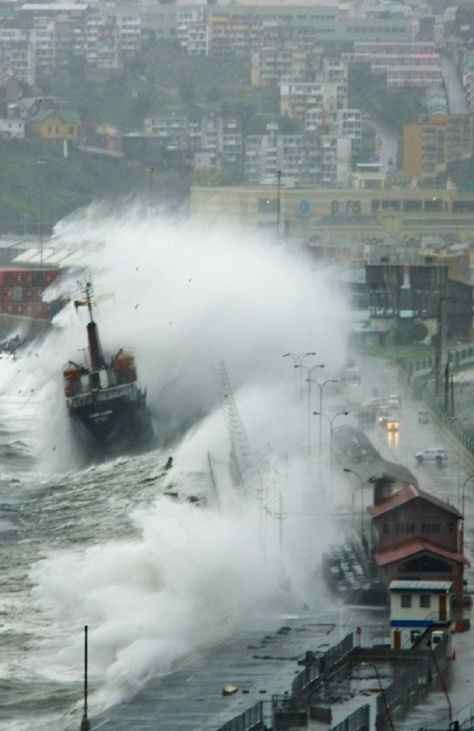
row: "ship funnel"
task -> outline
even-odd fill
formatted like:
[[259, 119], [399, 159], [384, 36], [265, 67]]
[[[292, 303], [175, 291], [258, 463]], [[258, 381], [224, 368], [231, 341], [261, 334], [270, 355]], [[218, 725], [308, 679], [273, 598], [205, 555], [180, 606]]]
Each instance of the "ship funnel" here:
[[91, 367], [92, 370], [96, 370], [103, 365], [103, 357], [99, 339], [97, 324], [92, 320], [87, 324], [88, 339]]

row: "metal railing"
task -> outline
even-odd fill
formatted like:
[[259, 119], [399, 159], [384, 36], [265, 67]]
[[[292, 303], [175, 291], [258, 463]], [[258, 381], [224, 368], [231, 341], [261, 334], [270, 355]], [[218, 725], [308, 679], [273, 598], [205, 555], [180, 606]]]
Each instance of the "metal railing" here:
[[[290, 720], [294, 726], [307, 724], [308, 716], [320, 690], [334, 672], [355, 658], [360, 648], [354, 648], [354, 637], [350, 633], [339, 643], [307, 665], [303, 671], [297, 675], [293, 682], [291, 695], [278, 695], [272, 696], [271, 706], [273, 731], [286, 727]], [[375, 727], [377, 731], [393, 730], [393, 719], [402, 717], [428, 693], [433, 683], [438, 681], [438, 668], [443, 665], [447, 657], [449, 637], [445, 636], [430, 651], [426, 651], [426, 656], [414, 660], [413, 664], [403, 663], [403, 669], [392, 677], [392, 681], [387, 687], [381, 688], [375, 700]], [[264, 702], [260, 701], [218, 729], [218, 731], [263, 731], [266, 727], [264, 709]], [[371, 706], [365, 705], [358, 708], [330, 730], [332, 731], [368, 731], [372, 726], [370, 722]]]
[[253, 706], [247, 709], [239, 715], [219, 728], [218, 731], [263, 731], [265, 726], [264, 721], [263, 702], [259, 701]]
[[370, 728], [370, 705], [364, 705], [356, 710], [335, 726], [332, 726], [330, 731], [364, 731]]
[[306, 665], [305, 669], [298, 674], [293, 681], [292, 686], [292, 696], [300, 702], [305, 700], [304, 698], [308, 692], [313, 692], [321, 681], [322, 677], [331, 673], [345, 660], [351, 651], [354, 645], [354, 638], [351, 632], [337, 644], [332, 647], [323, 654], [315, 658], [315, 661]]

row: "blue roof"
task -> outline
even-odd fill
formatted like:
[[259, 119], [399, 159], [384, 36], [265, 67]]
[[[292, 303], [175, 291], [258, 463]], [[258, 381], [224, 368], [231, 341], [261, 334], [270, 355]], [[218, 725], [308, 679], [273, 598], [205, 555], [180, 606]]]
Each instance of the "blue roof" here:
[[406, 580], [393, 580], [388, 587], [391, 592], [404, 592], [408, 591], [417, 592], [446, 593], [452, 590], [452, 582], [446, 581], [428, 581]]

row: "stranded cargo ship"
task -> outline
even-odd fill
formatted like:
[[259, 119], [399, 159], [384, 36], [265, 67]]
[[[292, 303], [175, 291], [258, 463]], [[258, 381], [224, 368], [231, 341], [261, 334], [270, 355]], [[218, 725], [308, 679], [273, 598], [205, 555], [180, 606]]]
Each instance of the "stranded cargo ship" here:
[[103, 456], [144, 451], [152, 446], [154, 436], [151, 416], [146, 404], [146, 392], [138, 386], [134, 356], [121, 348], [114, 356], [105, 356], [101, 349], [97, 325], [93, 319], [92, 302], [92, 286], [88, 282], [85, 287], [85, 299], [75, 302], [76, 309], [81, 306], [87, 306], [89, 313], [89, 322], [87, 326], [88, 342], [88, 361], [84, 367], [72, 361], [68, 362], [63, 371], [65, 386], [66, 406], [75, 431], [82, 444], [91, 456]]

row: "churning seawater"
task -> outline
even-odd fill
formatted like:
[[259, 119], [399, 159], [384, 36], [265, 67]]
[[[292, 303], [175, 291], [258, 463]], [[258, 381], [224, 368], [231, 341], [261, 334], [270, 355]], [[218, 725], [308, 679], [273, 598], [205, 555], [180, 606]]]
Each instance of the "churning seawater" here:
[[[324, 378], [333, 378], [345, 359], [345, 305], [324, 272], [318, 271], [303, 254], [277, 242], [219, 225], [203, 227], [150, 215], [132, 208], [112, 213], [93, 207], [58, 224], [52, 244], [82, 250], [85, 268], [64, 275], [48, 296], [78, 296], [78, 281], [92, 280], [97, 298], [96, 314], [104, 350], [114, 352], [121, 347], [132, 347], [157, 428], [159, 447], [149, 454], [86, 466], [71, 434], [63, 401], [61, 374], [67, 359], [80, 360], [86, 343], [84, 315], [70, 305], [58, 316], [50, 333], [17, 356], [0, 359], [0, 646], [0, 729], [78, 729], [81, 714], [83, 625], [89, 625], [90, 652], [91, 718], [128, 701], [156, 678], [165, 677], [195, 652], [218, 645], [263, 618], [322, 600], [314, 595], [314, 569], [331, 533], [320, 485], [306, 461], [306, 401], [295, 399], [292, 363], [281, 357], [284, 352], [317, 351], [316, 363], [325, 364]], [[250, 446], [246, 457], [253, 466], [247, 489], [236, 489], [229, 480], [227, 465], [231, 437]], [[239, 418], [222, 405], [221, 361], [228, 370]], [[215, 468], [216, 487], [209, 478], [209, 458]], [[170, 453], [175, 460], [171, 472], [163, 469]], [[281, 521], [283, 511], [294, 519]]]

